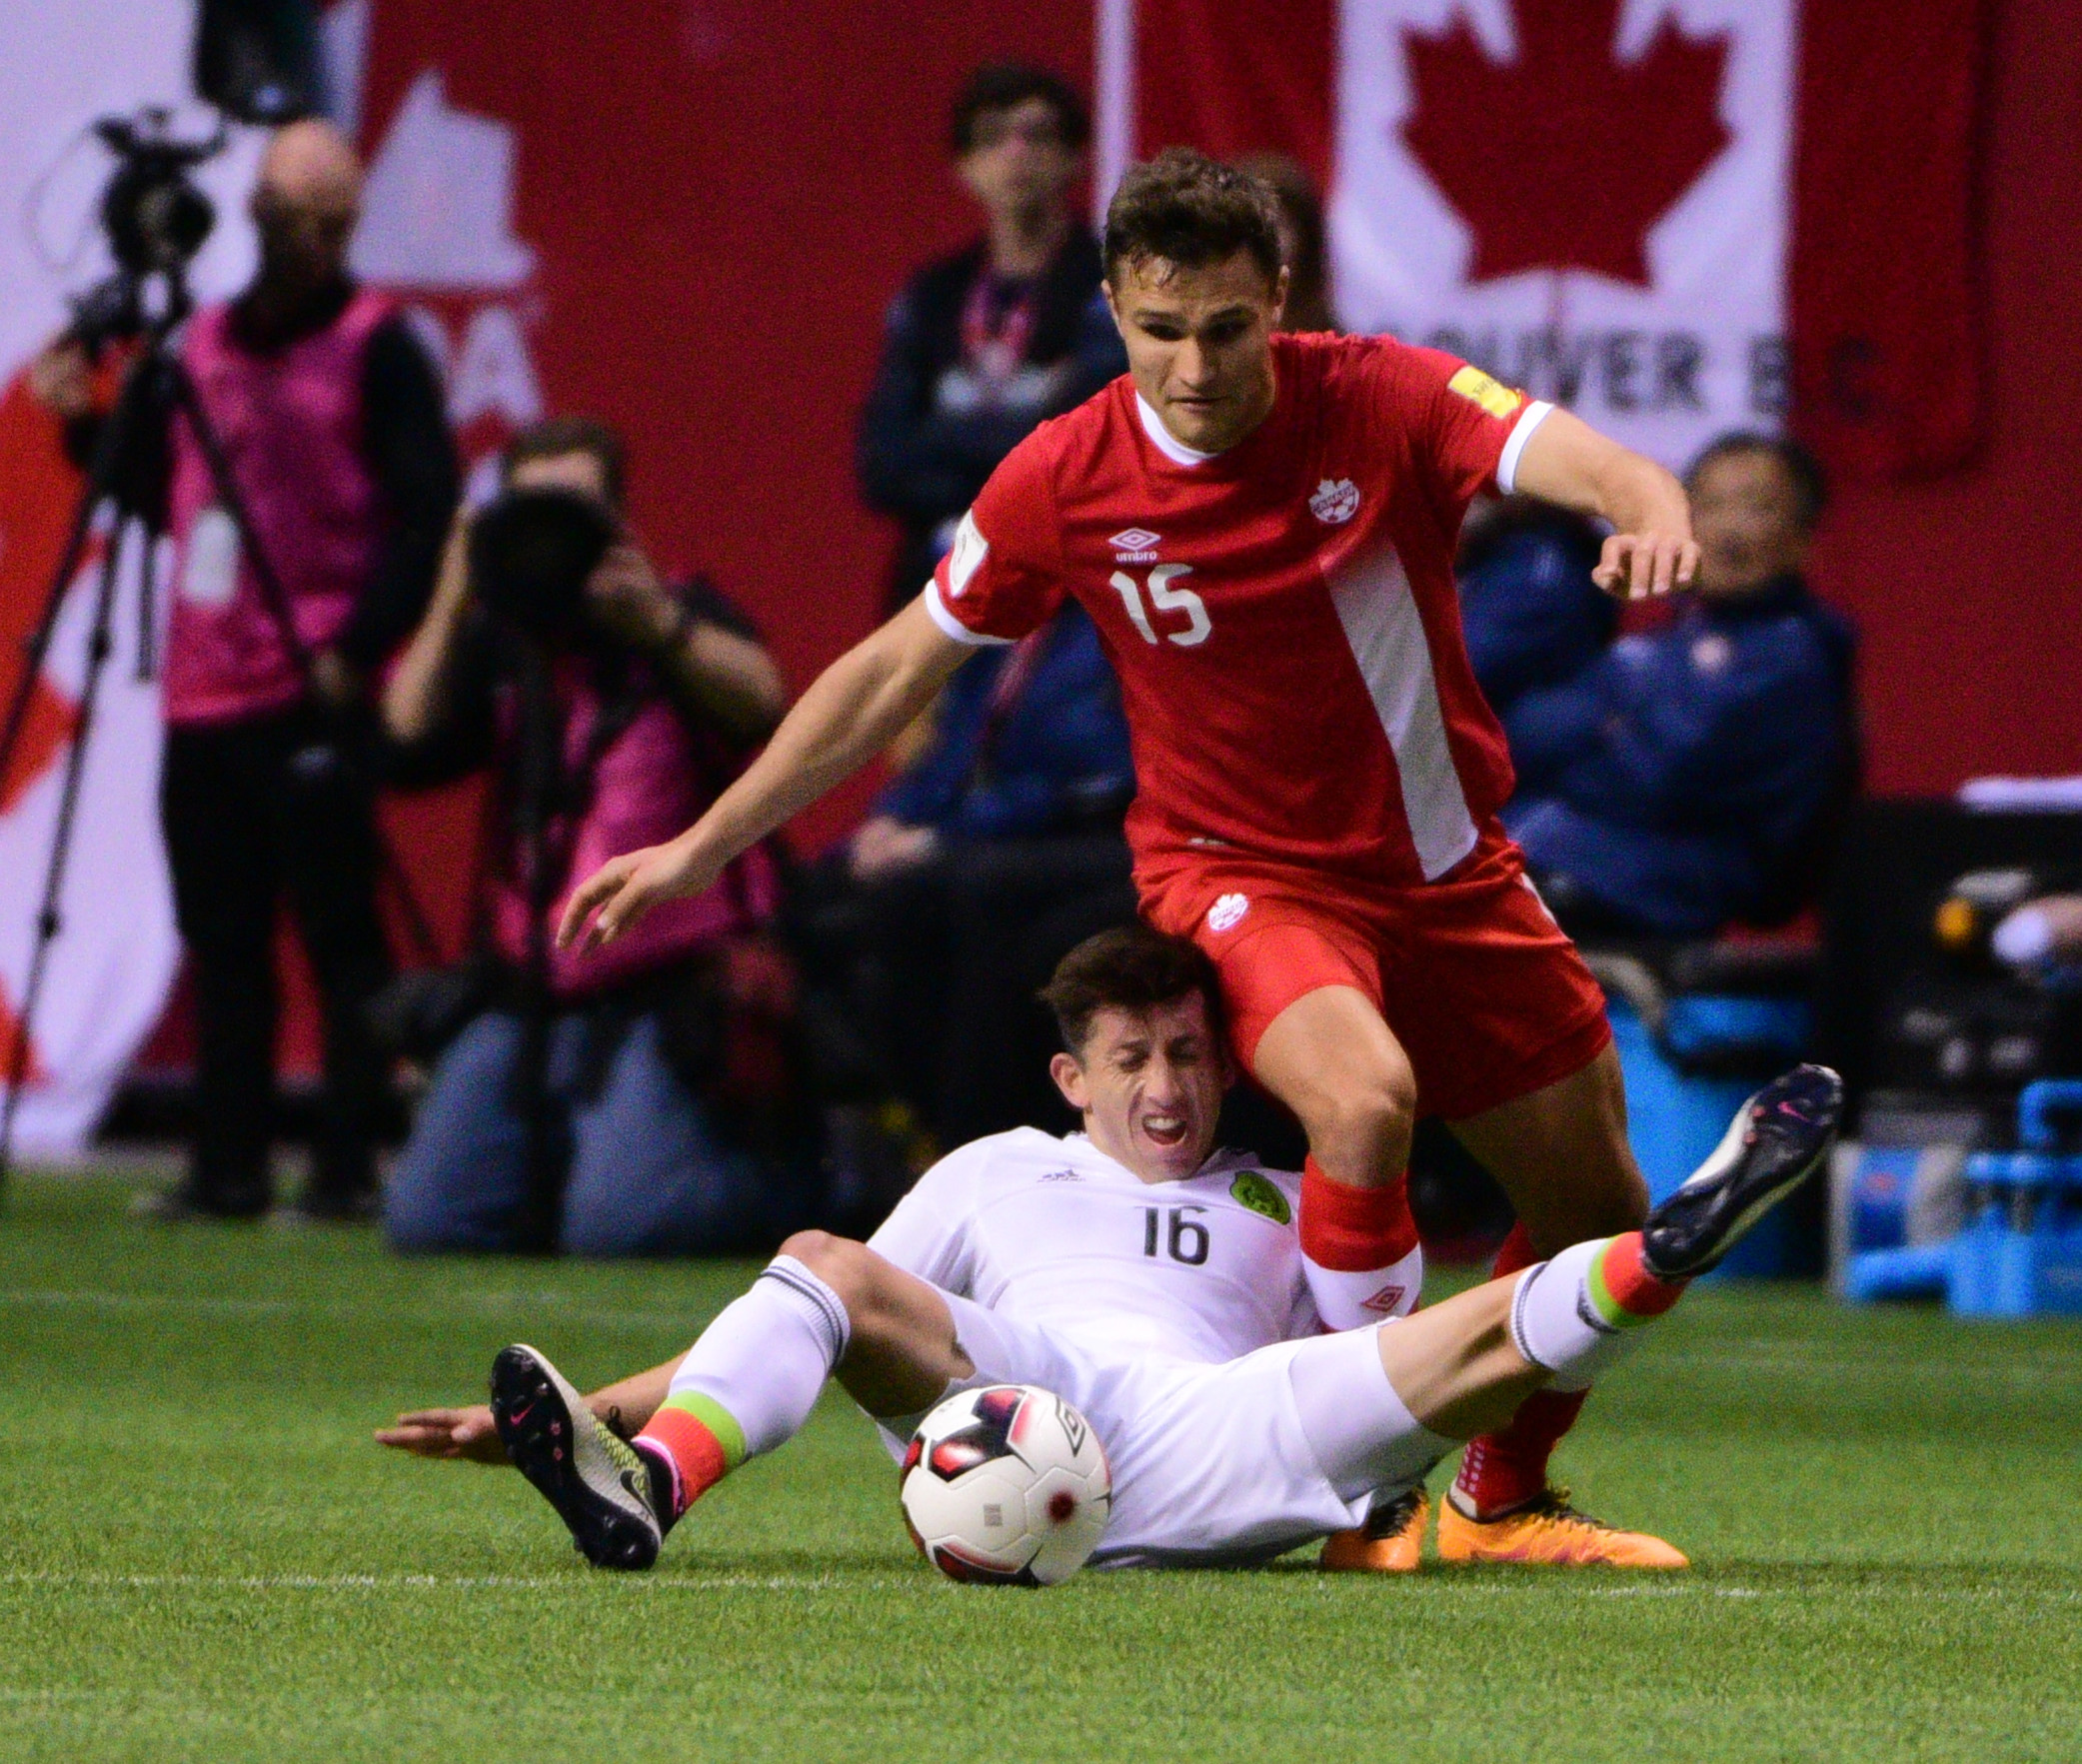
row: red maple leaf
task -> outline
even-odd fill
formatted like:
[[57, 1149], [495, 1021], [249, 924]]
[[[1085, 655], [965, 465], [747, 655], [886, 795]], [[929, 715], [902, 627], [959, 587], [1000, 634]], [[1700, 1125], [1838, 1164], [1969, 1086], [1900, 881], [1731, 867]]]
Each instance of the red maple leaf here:
[[1643, 237], [1718, 156], [1730, 138], [1717, 113], [1728, 38], [1688, 39], [1666, 14], [1644, 52], [1629, 64], [1614, 59], [1619, 0], [1516, 0], [1516, 54], [1504, 63], [1491, 60], [1462, 14], [1437, 38], [1403, 32], [1414, 103], [1401, 131], [1407, 147], [1476, 236], [1470, 283], [1537, 269], [1580, 269], [1645, 288], [1649, 283]]

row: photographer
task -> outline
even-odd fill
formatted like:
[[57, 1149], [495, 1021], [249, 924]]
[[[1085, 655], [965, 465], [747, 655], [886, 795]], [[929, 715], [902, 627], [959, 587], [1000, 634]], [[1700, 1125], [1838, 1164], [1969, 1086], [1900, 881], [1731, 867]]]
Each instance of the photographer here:
[[[215, 444], [184, 415], [170, 422], [166, 527], [174, 546], [173, 593], [164, 657], [165, 753], [161, 801], [180, 931], [190, 954], [197, 1010], [196, 1126], [189, 1172], [177, 1188], [140, 1197], [139, 1211], [162, 1220], [250, 1216], [269, 1208], [277, 992], [274, 944], [278, 899], [289, 898], [318, 984], [324, 1019], [324, 1084], [305, 1216], [351, 1219], [372, 1211], [384, 1068], [365, 1028], [366, 1005], [391, 972], [375, 898], [380, 856], [367, 755], [374, 717], [366, 685], [421, 617], [460, 480], [437, 375], [393, 302], [352, 282], [345, 264], [361, 201], [361, 170], [351, 147], [329, 124], [307, 120], [281, 129], [270, 142], [249, 207], [259, 238], [259, 270], [236, 301], [202, 308], [186, 326], [179, 350]], [[32, 381], [43, 401], [77, 427], [95, 423], [87, 355], [74, 330], [39, 361]], [[214, 444], [251, 526], [250, 548], [210, 469]]]
[[[383, 697], [386, 730], [409, 756], [441, 752], [448, 769], [489, 759], [496, 775], [489, 940], [496, 958], [484, 998], [441, 1054], [386, 1200], [386, 1230], [400, 1250], [499, 1249], [524, 1245], [531, 1190], [531, 1131], [550, 1133], [564, 1180], [556, 1240], [571, 1252], [598, 1255], [703, 1251], [736, 1247], [786, 1230], [792, 1191], [779, 1152], [756, 1152], [732, 1097], [732, 1011], [777, 895], [772, 863], [755, 850], [712, 889], [648, 923], [643, 936], [604, 953], [548, 952], [547, 937], [570, 883], [608, 858], [658, 841], [706, 808], [786, 708], [780, 673], [743, 617], [703, 583], [667, 588], [620, 524], [623, 450], [613, 432], [585, 419], [557, 418], [522, 433], [506, 452], [503, 498], [453, 531], [432, 605]], [[524, 522], [550, 516], [599, 519], [607, 549], [567, 593], [531, 599], [486, 569], [488, 525], [541, 549]], [[531, 1096], [530, 1026], [540, 1030], [540, 1092]], [[532, 996], [531, 963], [540, 963], [547, 997]]]

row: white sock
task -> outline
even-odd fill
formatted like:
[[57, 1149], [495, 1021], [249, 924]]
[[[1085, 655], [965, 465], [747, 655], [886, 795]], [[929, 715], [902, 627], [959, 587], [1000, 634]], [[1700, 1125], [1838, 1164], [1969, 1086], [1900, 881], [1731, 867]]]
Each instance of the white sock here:
[[[701, 1335], [674, 1374], [668, 1399], [705, 1398], [722, 1410], [740, 1431], [742, 1456], [756, 1456], [783, 1444], [803, 1426], [850, 1339], [850, 1319], [838, 1294], [803, 1262], [784, 1254], [775, 1258], [744, 1294], [725, 1308]], [[699, 1401], [681, 1404], [703, 1414]]]
[[1623, 1354], [1644, 1325], [1674, 1303], [1686, 1282], [1658, 1280], [1639, 1266], [1639, 1234], [1580, 1242], [1521, 1273], [1511, 1302], [1510, 1325], [1514, 1343], [1525, 1358], [1555, 1373], [1554, 1388], [1583, 1389]]
[[1423, 1254], [1418, 1246], [1384, 1268], [1351, 1272], [1325, 1267], [1303, 1254], [1305, 1279], [1319, 1316], [1327, 1327], [1335, 1331], [1365, 1327], [1388, 1319], [1406, 1316], [1415, 1308], [1423, 1285]]

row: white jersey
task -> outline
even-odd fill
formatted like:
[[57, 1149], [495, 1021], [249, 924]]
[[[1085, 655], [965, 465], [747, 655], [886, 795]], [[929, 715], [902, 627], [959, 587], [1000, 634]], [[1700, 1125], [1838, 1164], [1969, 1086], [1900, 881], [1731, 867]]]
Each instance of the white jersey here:
[[1318, 1331], [1293, 1221], [1299, 1209], [1299, 1176], [1265, 1168], [1245, 1152], [1218, 1150], [1190, 1177], [1148, 1184], [1076, 1133], [1059, 1137], [1025, 1127], [972, 1142], [927, 1170], [869, 1243], [895, 1265], [997, 1314], [1042, 1327], [1104, 1360], [1148, 1357], [1213, 1365]]

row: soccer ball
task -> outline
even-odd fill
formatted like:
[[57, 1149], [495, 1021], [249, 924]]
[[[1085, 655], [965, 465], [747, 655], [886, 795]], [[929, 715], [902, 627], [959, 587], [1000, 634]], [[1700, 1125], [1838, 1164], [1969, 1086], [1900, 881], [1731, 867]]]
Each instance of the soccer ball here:
[[923, 1554], [946, 1575], [958, 1581], [1035, 1586], [1058, 1583], [1080, 1568], [1105, 1530], [1111, 1503], [1111, 1478], [1103, 1449], [1085, 1418], [1067, 1402], [1044, 1390], [1023, 1385], [999, 1385], [957, 1393], [931, 1410], [914, 1436], [902, 1461], [900, 1494], [908, 1525]]

